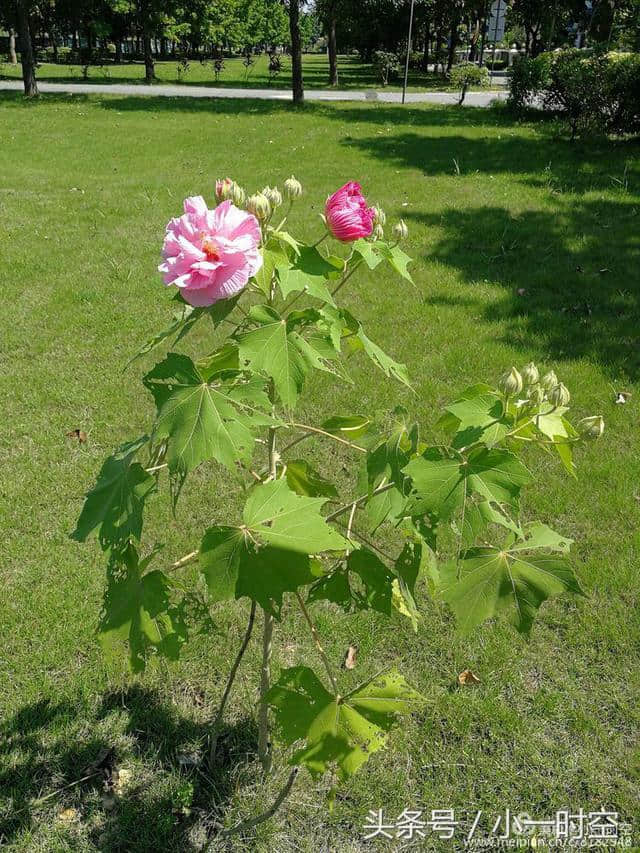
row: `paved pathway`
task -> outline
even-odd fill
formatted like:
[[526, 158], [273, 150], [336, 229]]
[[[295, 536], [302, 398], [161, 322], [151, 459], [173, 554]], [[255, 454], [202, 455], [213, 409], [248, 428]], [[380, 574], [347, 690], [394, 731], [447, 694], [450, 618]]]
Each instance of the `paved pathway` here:
[[[157, 84], [150, 86], [142, 84], [125, 84], [55, 83], [42, 81], [37, 84], [42, 93], [114, 94], [118, 95], [211, 98], [236, 98], [282, 100], [291, 100], [291, 92], [287, 90], [208, 87], [189, 85], [173, 85]], [[377, 101], [391, 103], [401, 103], [401, 92], [380, 91], [312, 90], [305, 90], [305, 98], [309, 101]], [[455, 104], [459, 98], [456, 92], [431, 91], [419, 93], [408, 92], [405, 99], [409, 103], [418, 103]], [[464, 105], [485, 107], [495, 100], [504, 100], [507, 96], [506, 91], [468, 92]], [[22, 81], [0, 81], [0, 90], [22, 90], [23, 86]]]

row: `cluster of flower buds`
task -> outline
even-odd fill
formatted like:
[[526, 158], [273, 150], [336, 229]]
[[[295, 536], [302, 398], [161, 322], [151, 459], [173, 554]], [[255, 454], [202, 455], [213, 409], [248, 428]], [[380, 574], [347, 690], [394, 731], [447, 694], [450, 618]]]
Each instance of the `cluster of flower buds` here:
[[399, 242], [407, 239], [408, 235], [408, 228], [404, 220], [400, 219], [400, 221], [393, 226], [392, 232], [395, 239]]
[[264, 223], [270, 218], [272, 211], [269, 200], [264, 193], [255, 193], [246, 200], [246, 207], [249, 213], [253, 214], [260, 222]]
[[[518, 395], [524, 391], [527, 398], [519, 401], [517, 405], [527, 405], [537, 408], [546, 402], [552, 406], [549, 413], [559, 408], [567, 407], [571, 398], [570, 392], [564, 384], [560, 382], [555, 372], [550, 370], [541, 377], [537, 366], [533, 362], [529, 362], [519, 372], [514, 366], [502, 375], [498, 383], [499, 389], [508, 397]], [[583, 439], [596, 439], [604, 432], [604, 420], [600, 415], [583, 418], [577, 425], [578, 432]]]
[[293, 175], [284, 181], [284, 188], [287, 199], [291, 201], [300, 197], [303, 191], [301, 183]]
[[230, 178], [226, 178], [216, 181], [215, 190], [215, 196], [218, 203], [229, 200], [237, 207], [244, 207], [246, 200], [246, 192], [242, 187]]
[[382, 240], [384, 237], [384, 226], [386, 222], [386, 215], [382, 208], [378, 206], [374, 206], [370, 209], [373, 211], [373, 218], [372, 222], [373, 226], [372, 235], [372, 239], [377, 240]]
[[261, 193], [268, 201], [271, 207], [272, 212], [276, 208], [282, 204], [282, 195], [279, 190], [275, 187], [265, 186]]

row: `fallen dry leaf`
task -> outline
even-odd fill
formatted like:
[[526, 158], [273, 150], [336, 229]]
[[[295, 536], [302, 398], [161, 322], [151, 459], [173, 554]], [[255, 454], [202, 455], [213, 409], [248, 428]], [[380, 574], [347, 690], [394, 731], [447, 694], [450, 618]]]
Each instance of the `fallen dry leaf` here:
[[71, 823], [77, 819], [77, 809], [70, 807], [62, 810], [57, 816], [60, 821], [64, 823]]
[[342, 666], [345, 669], [353, 670], [356, 666], [357, 662], [357, 657], [358, 647], [350, 644], [345, 654], [345, 657]]
[[470, 669], [466, 669], [458, 674], [458, 681], [460, 685], [470, 686], [482, 683], [481, 682], [481, 679], [476, 676]]
[[75, 439], [81, 444], [86, 443], [87, 439], [87, 433], [84, 431], [77, 428], [66, 433], [66, 436], [69, 438]]

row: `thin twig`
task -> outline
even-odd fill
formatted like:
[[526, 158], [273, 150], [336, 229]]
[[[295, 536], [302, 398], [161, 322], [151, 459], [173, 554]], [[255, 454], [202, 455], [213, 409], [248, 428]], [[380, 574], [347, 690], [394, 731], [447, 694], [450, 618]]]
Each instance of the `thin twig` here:
[[317, 630], [298, 590], [295, 593], [296, 598], [309, 627], [315, 644], [319, 654], [323, 662], [336, 697], [338, 694], [338, 689], [337, 682], [335, 678], [328, 658], [321, 644]]
[[390, 482], [378, 487], [371, 492], [359, 497], [356, 501], [352, 501], [339, 508], [324, 518], [326, 522], [332, 521], [349, 510], [354, 504], [358, 509], [372, 497], [385, 492], [396, 486], [395, 482]]
[[239, 822], [233, 827], [220, 833], [221, 837], [226, 838], [254, 827], [270, 819], [280, 807], [289, 794], [291, 790], [299, 772], [299, 768], [295, 767], [291, 772], [285, 785], [270, 808], [255, 818]]
[[[337, 442], [345, 445], [362, 453], [367, 453], [366, 448], [355, 444], [341, 437], [320, 428], [300, 423], [291, 423], [287, 425], [292, 428], [303, 430], [309, 433], [318, 434], [332, 439]], [[283, 452], [295, 444], [302, 440], [303, 436], [295, 440], [291, 443], [283, 448]]]
[[[392, 563], [395, 564], [396, 558], [388, 554], [384, 551], [375, 543], [356, 530], [352, 528], [351, 535], [358, 539], [364, 544], [376, 551]], [[338, 521], [336, 521], [337, 525], [346, 531], [348, 526]]]
[[222, 721], [226, 704], [229, 696], [241, 661], [250, 640], [253, 628], [256, 610], [256, 602], [252, 601], [248, 623], [243, 640], [233, 665], [230, 671], [225, 689], [214, 721], [212, 725], [212, 729], [209, 760], [210, 766], [214, 766], [219, 730]]
[[171, 565], [169, 569], [178, 569], [191, 562], [198, 558], [200, 551], [196, 550], [189, 553], [178, 560]]

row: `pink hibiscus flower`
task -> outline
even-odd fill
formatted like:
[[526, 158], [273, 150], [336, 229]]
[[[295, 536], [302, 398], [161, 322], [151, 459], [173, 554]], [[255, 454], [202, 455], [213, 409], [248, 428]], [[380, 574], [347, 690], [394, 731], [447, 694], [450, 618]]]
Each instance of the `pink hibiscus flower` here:
[[343, 242], [350, 242], [360, 238], [371, 236], [373, 229], [373, 223], [375, 212], [373, 208], [368, 208], [366, 201], [362, 194], [360, 185], [356, 182], [351, 181], [339, 189], [327, 199], [325, 207], [325, 214], [327, 225], [332, 235], [337, 239]]
[[162, 252], [164, 261], [157, 269], [163, 274], [165, 284], [178, 286], [185, 301], [194, 306], [203, 307], [236, 294], [245, 287], [250, 277], [256, 274], [264, 262], [258, 247], [261, 236], [259, 223], [253, 215], [235, 207], [229, 200], [210, 211], [203, 198], [198, 196], [184, 199], [184, 215], [173, 219], [167, 225]]

